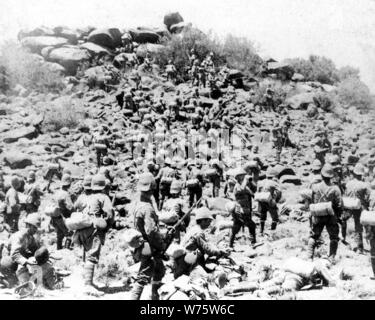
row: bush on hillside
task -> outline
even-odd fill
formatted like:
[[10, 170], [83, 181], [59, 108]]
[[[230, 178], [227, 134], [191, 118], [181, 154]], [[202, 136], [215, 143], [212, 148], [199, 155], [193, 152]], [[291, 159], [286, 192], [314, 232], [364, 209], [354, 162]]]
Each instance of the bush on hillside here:
[[22, 85], [25, 89], [35, 90], [39, 92], [60, 92], [64, 87], [63, 76], [58, 73], [53, 72], [34, 55], [30, 53], [24, 48], [17, 44], [11, 41], [4, 43], [0, 49], [0, 68], [4, 71], [0, 74], [6, 74], [8, 83], [6, 87], [0, 83], [0, 89], [4, 92], [18, 84]]
[[371, 96], [369, 88], [357, 77], [352, 77], [346, 79], [339, 83], [337, 90], [337, 96], [338, 100], [342, 105], [344, 107], [349, 107], [353, 106], [363, 111], [368, 111], [374, 107], [374, 98]]
[[317, 55], [311, 55], [308, 59], [296, 58], [286, 60], [294, 69], [296, 73], [300, 73], [304, 76], [306, 81], [316, 81], [320, 82], [324, 84], [332, 84], [336, 83], [339, 79], [338, 75], [338, 71], [333, 61], [325, 57], [315, 56]]
[[360, 78], [359, 73], [360, 73], [359, 69], [349, 66], [344, 66], [338, 70], [338, 77], [340, 81], [343, 81], [349, 78]]
[[77, 99], [72, 99], [68, 97], [62, 97], [55, 100], [52, 105], [47, 107], [45, 111], [45, 119], [43, 123], [44, 126], [47, 131], [57, 131], [64, 127], [70, 128], [74, 128], [78, 126], [81, 121], [83, 121], [86, 116], [83, 106], [82, 102]]
[[319, 92], [315, 94], [314, 99], [315, 104], [324, 111], [327, 112], [333, 112], [335, 108], [336, 104], [336, 102], [335, 95], [332, 93], [323, 92]]
[[182, 75], [186, 74], [186, 67], [190, 65], [189, 57], [191, 49], [195, 49], [198, 58], [201, 62], [211, 52], [215, 53], [213, 59], [216, 66], [221, 66], [226, 63], [229, 68], [234, 68], [247, 73], [255, 73], [258, 71], [262, 61], [256, 51], [254, 44], [249, 40], [245, 38], [228, 35], [222, 43], [211, 33], [206, 34], [195, 28], [188, 28], [181, 34], [177, 35], [173, 35], [171, 39], [164, 42], [165, 48], [155, 55], [154, 62], [164, 68], [170, 58], [173, 61], [179, 74]]
[[258, 54], [254, 45], [249, 39], [242, 37], [237, 37], [230, 34], [226, 37], [223, 45], [222, 54], [225, 58], [226, 62], [230, 68], [234, 68], [246, 73], [256, 74], [260, 69], [261, 63], [262, 65], [262, 60]]

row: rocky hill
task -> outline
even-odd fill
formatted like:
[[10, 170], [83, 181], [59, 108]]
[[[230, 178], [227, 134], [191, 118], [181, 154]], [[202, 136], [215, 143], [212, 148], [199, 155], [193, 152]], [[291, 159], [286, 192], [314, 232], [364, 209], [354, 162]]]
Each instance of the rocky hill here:
[[[19, 41], [41, 65], [47, 66], [51, 73], [63, 75], [64, 88], [57, 92], [42, 92], [18, 85], [0, 97], [0, 162], [7, 186], [13, 174], [25, 178], [30, 170], [35, 170], [42, 189], [47, 183], [44, 176], [53, 156], [52, 149], [57, 153], [62, 168], [71, 170], [74, 181], [73, 187], [79, 192], [84, 175], [97, 172], [96, 157], [91, 135], [105, 124], [113, 134], [113, 147], [110, 154], [115, 175], [116, 189], [118, 217], [117, 230], [112, 230], [104, 247], [97, 276], [106, 293], [103, 299], [126, 298], [131, 276], [138, 270], [123, 239], [131, 218], [126, 216], [128, 200], [133, 200], [137, 175], [152, 156], [161, 164], [168, 148], [183, 148], [195, 137], [200, 141], [199, 150], [205, 167], [207, 155], [216, 157], [210, 143], [216, 140], [223, 153], [222, 160], [225, 173], [242, 163], [249, 157], [255, 145], [259, 146], [258, 155], [264, 163], [264, 169], [275, 164], [283, 192], [283, 200], [279, 207], [281, 213], [278, 229], [261, 240], [258, 247], [250, 249], [247, 233], [241, 233], [231, 258], [244, 268], [248, 279], [259, 281], [259, 273], [265, 265], [276, 269], [290, 257], [302, 257], [305, 252], [309, 235], [308, 213], [302, 210], [298, 200], [299, 191], [307, 184], [311, 165], [314, 158], [313, 146], [316, 130], [327, 128], [329, 140], [338, 139], [343, 147], [343, 158], [355, 154], [365, 166], [375, 165], [375, 136], [371, 128], [375, 123], [375, 115], [371, 112], [364, 114], [354, 106], [347, 108], [340, 105], [331, 105], [328, 98], [338, 87], [317, 82], [307, 81], [284, 64], [269, 61], [266, 75], [244, 75], [238, 70], [229, 70], [230, 79], [219, 76], [214, 89], [195, 87], [182, 79], [175, 83], [167, 80], [162, 66], [154, 64], [150, 69], [143, 69], [147, 51], [155, 59], [173, 34], [183, 37], [189, 26], [178, 13], [164, 16], [165, 29], [140, 28], [129, 30], [88, 28], [84, 30], [72, 30], [66, 27], [42, 28], [19, 32]], [[303, 299], [344, 299], [371, 298], [375, 296], [375, 283], [368, 280], [371, 270], [368, 256], [356, 254], [340, 242], [337, 264], [329, 269], [336, 285], [317, 290], [300, 291], [292, 298]], [[191, 124], [198, 106], [211, 110], [219, 107], [219, 99], [228, 101], [225, 105], [226, 116], [234, 123], [233, 149], [213, 133], [193, 129]], [[58, 267], [73, 272], [65, 281], [65, 289], [43, 292], [42, 298], [57, 299], [87, 299], [80, 291], [83, 282], [80, 276], [81, 250], [75, 247], [74, 251], [63, 250], [54, 254], [62, 258], [55, 263]], [[272, 130], [285, 116], [289, 115], [291, 123], [289, 138], [298, 148], [284, 148], [280, 163], [276, 163], [275, 154], [270, 137]], [[173, 121], [167, 132], [157, 127], [164, 114], [156, 111], [159, 101], [163, 100], [167, 106], [175, 104], [176, 98], [183, 101], [179, 119]], [[215, 228], [209, 237], [221, 245], [227, 243], [232, 219], [222, 210], [216, 210]], [[42, 211], [51, 200], [52, 194], [46, 192], [39, 210], [43, 218], [43, 237], [54, 252], [55, 234]], [[285, 297], [260, 287], [237, 297], [243, 299], [280, 299]], [[279, 98], [280, 111], [264, 111], [262, 98], [266, 88], [271, 88]], [[124, 95], [131, 92], [143, 103], [141, 115], [122, 107]], [[137, 83], [131, 64], [131, 53], [118, 51], [131, 43], [140, 62], [138, 68], [140, 79], [139, 89], [135, 90]], [[184, 155], [172, 159], [181, 172], [185, 174], [187, 159]], [[239, 283], [240, 273], [232, 266], [228, 282], [234, 285]], [[231, 298], [216, 286], [212, 284], [210, 297]], [[324, 244], [318, 249], [318, 257], [325, 256], [328, 238], [324, 233]], [[0, 289], [1, 298], [13, 298], [9, 290]], [[60, 187], [57, 180], [50, 185], [52, 192]], [[207, 186], [203, 194], [209, 198], [211, 190]], [[352, 236], [353, 227], [350, 221], [348, 239]], [[217, 119], [220, 125], [225, 120], [221, 114]], [[4, 242], [8, 235], [4, 230], [1, 235]], [[134, 160], [130, 151], [132, 145], [135, 149]], [[217, 66], [217, 75], [225, 68]], [[153, 146], [157, 146], [156, 154], [152, 154]]]

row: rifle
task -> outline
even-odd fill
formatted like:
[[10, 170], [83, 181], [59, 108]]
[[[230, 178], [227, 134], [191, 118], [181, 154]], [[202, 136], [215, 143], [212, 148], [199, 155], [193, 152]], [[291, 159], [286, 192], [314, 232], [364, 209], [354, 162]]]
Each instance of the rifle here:
[[202, 196], [198, 201], [196, 201], [192, 207], [180, 218], [172, 228], [168, 231], [166, 241], [167, 244], [163, 252], [163, 256], [171, 244], [173, 240], [173, 235], [176, 231], [176, 230], [183, 222], [188, 215], [199, 205], [203, 198]]

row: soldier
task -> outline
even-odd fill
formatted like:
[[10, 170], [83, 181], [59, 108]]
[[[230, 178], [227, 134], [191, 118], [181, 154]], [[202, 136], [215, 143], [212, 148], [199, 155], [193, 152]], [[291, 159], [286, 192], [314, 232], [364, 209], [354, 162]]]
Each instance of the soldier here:
[[264, 107], [266, 111], [271, 112], [272, 110], [275, 111], [274, 108], [274, 92], [270, 86], [269, 86], [266, 91], [265, 95], [264, 96]]
[[130, 213], [134, 218], [134, 226], [142, 235], [146, 246], [150, 248], [150, 252], [146, 254], [143, 246], [136, 250], [135, 254], [139, 256], [140, 266], [136, 281], [131, 293], [131, 300], [139, 300], [141, 296], [144, 286], [148, 284], [151, 277], [152, 289], [152, 300], [159, 300], [158, 290], [165, 273], [165, 269], [163, 261], [163, 252], [165, 248], [163, 238], [159, 230], [159, 225], [157, 216], [151, 200], [155, 186], [155, 180], [152, 174], [148, 173], [144, 173], [139, 176], [138, 188], [140, 195], [136, 201], [132, 211]]
[[340, 139], [336, 137], [332, 141], [332, 151], [331, 149], [332, 154], [337, 155], [341, 162], [343, 148], [340, 143]]
[[236, 184], [234, 188], [233, 193], [235, 200], [233, 207], [228, 208], [228, 212], [232, 214], [233, 221], [233, 225], [231, 234], [230, 239], [229, 246], [233, 248], [235, 238], [236, 234], [240, 231], [241, 227], [248, 227], [251, 239], [251, 244], [256, 244], [256, 226], [252, 219], [252, 198], [256, 189], [256, 185], [251, 181], [252, 177], [246, 173], [246, 171], [239, 167], [234, 174], [236, 180]]
[[5, 194], [6, 190], [5, 189], [5, 185], [3, 173], [4, 172], [0, 171], [0, 201], [5, 201]]
[[316, 159], [320, 160], [323, 166], [325, 163], [325, 157], [328, 151], [329, 153], [331, 149], [331, 145], [329, 141], [327, 136], [327, 132], [324, 130], [320, 130], [316, 133], [318, 138], [315, 143], [314, 150]]
[[326, 215], [316, 214], [312, 213], [312, 225], [308, 245], [307, 254], [309, 259], [313, 260], [317, 239], [318, 241], [325, 226], [326, 227], [330, 238], [330, 243], [329, 258], [331, 262], [334, 262], [338, 247], [339, 233], [339, 227], [338, 222], [341, 217], [342, 211], [342, 199], [340, 190], [336, 185], [332, 185], [331, 180], [334, 176], [333, 168], [327, 164], [322, 167], [321, 173], [323, 181], [312, 186], [312, 201], [314, 204], [323, 203], [330, 203], [332, 209], [331, 213], [328, 208], [324, 210]]
[[65, 236], [67, 240], [65, 244], [69, 249], [70, 245], [70, 239], [71, 233], [65, 225], [64, 218], [69, 218], [74, 208], [71, 196], [68, 191], [71, 185], [71, 179], [70, 175], [65, 174], [62, 178], [61, 183], [61, 189], [56, 192], [55, 198], [61, 214], [57, 217], [51, 217], [51, 225], [55, 228], [57, 236], [56, 247], [57, 245], [57, 250], [61, 250], [63, 247], [63, 240]]
[[195, 201], [196, 202], [202, 197], [204, 182], [203, 175], [201, 171], [194, 165], [193, 161], [189, 161], [187, 167], [188, 171], [186, 184], [189, 196], [189, 205], [190, 209], [193, 205]]
[[256, 185], [259, 179], [260, 170], [258, 162], [254, 160], [252, 160], [247, 162], [246, 162], [244, 166], [244, 171], [245, 169], [246, 174], [252, 176], [252, 182]]
[[308, 188], [311, 188], [312, 185], [318, 183], [322, 181], [321, 174], [322, 165], [320, 161], [317, 159], [315, 159], [312, 164], [311, 167], [311, 172], [308, 178], [309, 182], [308, 184]]
[[159, 184], [160, 191], [160, 195], [159, 210], [162, 210], [163, 206], [163, 203], [165, 199], [170, 197], [170, 188], [172, 181], [175, 176], [175, 172], [176, 171], [171, 168], [171, 162], [170, 158], [166, 158], [164, 162], [164, 166], [156, 177], [155, 179], [160, 181], [160, 186]]
[[106, 156], [108, 153], [108, 148], [110, 148], [109, 138], [107, 134], [108, 132], [108, 128], [104, 126], [101, 126], [97, 134], [94, 138], [94, 142], [95, 142], [94, 146], [96, 151], [97, 165], [99, 169], [102, 163], [102, 157]]
[[171, 80], [174, 84], [175, 83], [177, 74], [177, 70], [175, 66], [172, 61], [173, 60], [169, 60], [167, 66], [166, 64], [167, 81]]
[[276, 162], [280, 163], [281, 154], [283, 146], [283, 134], [282, 127], [278, 125], [276, 125], [272, 130], [272, 136], [273, 148], [277, 149], [276, 150]]
[[[370, 247], [370, 259], [373, 272], [373, 276], [369, 278], [372, 280], [375, 280], [375, 226], [365, 225], [366, 235], [366, 239], [368, 243], [369, 241]], [[374, 179], [371, 183], [371, 192], [370, 197], [369, 210], [374, 211], [375, 209], [375, 181]]]
[[37, 212], [40, 205], [40, 198], [43, 194], [36, 182], [35, 172], [34, 171], [30, 171], [28, 175], [27, 182], [25, 186], [25, 194], [27, 195], [26, 204], [26, 210], [27, 214]]
[[219, 197], [220, 187], [220, 182], [222, 178], [223, 174], [223, 171], [220, 165], [220, 163], [218, 159], [214, 159], [210, 161], [210, 169], [216, 170], [215, 171], [215, 173], [209, 177], [209, 182], [213, 183], [212, 184], [212, 196], [215, 197]]
[[85, 293], [92, 295], [103, 295], [94, 286], [93, 279], [95, 268], [99, 261], [101, 249], [105, 242], [106, 233], [112, 224], [114, 217], [112, 203], [109, 197], [104, 192], [106, 181], [103, 175], [98, 174], [92, 177], [91, 188], [92, 194], [88, 196], [86, 203], [87, 205], [84, 210], [93, 220], [94, 222], [92, 226], [88, 228], [77, 230], [74, 235], [74, 242], [79, 245], [83, 246], [86, 258], [86, 262], [84, 268], [84, 275]]
[[30, 280], [30, 270], [27, 266], [34, 266], [37, 264], [35, 260], [34, 255], [41, 246], [40, 242], [35, 236], [37, 233], [40, 226], [40, 216], [35, 213], [27, 216], [25, 222], [26, 228], [13, 234], [9, 240], [10, 242], [10, 256], [13, 264], [12, 269], [16, 270], [16, 274], [19, 282], [22, 284]]
[[[185, 214], [183, 211], [184, 203], [183, 199], [181, 199], [182, 183], [178, 180], [173, 180], [170, 191], [172, 197], [166, 201], [163, 207], [163, 211], [168, 212], [173, 212], [178, 215], [180, 220]], [[176, 231], [175, 229], [174, 238], [178, 244], [180, 241], [180, 232], [186, 232], [188, 226], [190, 222], [190, 216], [187, 216], [182, 223], [178, 227]], [[173, 224], [169, 226], [173, 226]]]
[[9, 225], [11, 233], [18, 231], [18, 223], [21, 211], [21, 206], [19, 196], [21, 185], [21, 181], [17, 176], [13, 176], [11, 180], [11, 188], [7, 192], [5, 196], [6, 214], [4, 218], [5, 223]]
[[205, 268], [205, 255], [210, 256], [224, 257], [229, 255], [229, 251], [220, 249], [208, 242], [206, 238], [206, 231], [209, 227], [213, 219], [212, 215], [208, 208], [202, 207], [195, 210], [196, 225], [189, 229], [182, 240], [181, 245], [186, 249], [186, 255], [176, 259], [175, 264], [174, 277], [177, 278], [183, 274], [189, 275], [192, 270], [198, 266]]
[[91, 196], [92, 188], [91, 190], [92, 177], [90, 176], [85, 176], [83, 182], [83, 186], [84, 192], [78, 196], [78, 197], [74, 204], [74, 211], [77, 212], [83, 212], [87, 205], [90, 194]]
[[47, 192], [50, 192], [50, 185], [52, 182], [53, 177], [56, 176], [60, 181], [62, 177], [61, 170], [61, 166], [58, 160], [62, 158], [61, 157], [57, 155], [58, 150], [58, 146], [53, 146], [51, 149], [52, 154], [53, 154], [48, 165], [47, 171], [44, 178], [48, 181], [48, 183], [46, 187]]
[[351, 210], [344, 207], [345, 212], [342, 219], [342, 233], [343, 241], [346, 242], [346, 238], [347, 220], [352, 216], [354, 220], [355, 230], [355, 235], [356, 247], [353, 251], [358, 251], [359, 253], [363, 253], [363, 238], [362, 236], [363, 230], [362, 226], [360, 222], [360, 218], [362, 210], [369, 210], [371, 189], [369, 184], [363, 181], [365, 170], [364, 166], [359, 163], [354, 167], [353, 174], [353, 179], [349, 180], [346, 184], [345, 196], [351, 198], [360, 200], [360, 208]]
[[277, 182], [277, 172], [272, 167], [268, 167], [266, 174], [266, 180], [261, 181], [258, 186], [258, 192], [270, 192], [270, 200], [267, 202], [263, 202], [259, 201], [258, 208], [260, 216], [260, 221], [261, 233], [263, 236], [264, 232], [265, 222], [267, 218], [267, 212], [269, 212], [272, 219], [271, 230], [276, 230], [277, 224], [279, 220], [278, 217], [278, 212], [277, 203], [281, 198], [281, 192], [279, 184]]

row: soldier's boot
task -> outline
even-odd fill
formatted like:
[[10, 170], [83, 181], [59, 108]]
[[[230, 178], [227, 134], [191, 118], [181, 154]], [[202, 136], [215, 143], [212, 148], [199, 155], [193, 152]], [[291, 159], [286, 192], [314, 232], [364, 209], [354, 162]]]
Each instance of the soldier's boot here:
[[338, 241], [336, 240], [331, 240], [330, 243], [329, 255], [329, 259], [333, 265], [335, 263], [335, 259], [338, 247]]
[[310, 238], [308, 242], [307, 251], [307, 259], [312, 260], [313, 260], [314, 254], [316, 243], [316, 241], [315, 240]]
[[248, 226], [250, 237], [251, 244], [254, 245], [256, 242], [256, 227], [255, 223], [251, 222], [248, 225]]
[[260, 231], [263, 236], [264, 233], [265, 221], [261, 221], [260, 224]]
[[345, 243], [346, 243], [347, 227], [347, 223], [346, 221], [342, 221], [341, 228], [342, 241]]
[[63, 238], [58, 237], [57, 239], [56, 246], [57, 250], [59, 250], [63, 249]]
[[277, 221], [273, 221], [271, 224], [271, 230], [276, 230], [277, 225]]
[[375, 257], [371, 257], [371, 264], [373, 272], [373, 276], [369, 278], [372, 280], [375, 280]]
[[93, 280], [95, 268], [95, 264], [89, 261], [85, 263], [84, 270], [84, 275], [83, 273], [84, 279], [85, 293], [89, 295], [97, 296], [101, 296], [105, 294], [104, 293], [97, 290], [94, 285]]
[[232, 231], [231, 234], [229, 243], [229, 247], [232, 248], [233, 248], [235, 239], [235, 235]]
[[252, 245], [254, 245], [256, 242], [256, 235], [255, 228], [254, 230], [250, 230], [250, 240]]
[[160, 300], [160, 296], [159, 295], [158, 290], [161, 286], [161, 282], [159, 281], [154, 281], [152, 282], [151, 293], [151, 300]]
[[129, 300], [140, 300], [140, 298], [142, 294], [144, 287], [144, 285], [140, 284], [136, 282], [137, 283], [134, 283], [133, 289], [132, 289]]
[[356, 246], [355, 251], [359, 253], [359, 254], [363, 254], [363, 249], [364, 251], [363, 244], [363, 240], [362, 233], [356, 233], [355, 237], [356, 242]]

